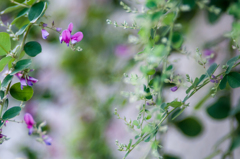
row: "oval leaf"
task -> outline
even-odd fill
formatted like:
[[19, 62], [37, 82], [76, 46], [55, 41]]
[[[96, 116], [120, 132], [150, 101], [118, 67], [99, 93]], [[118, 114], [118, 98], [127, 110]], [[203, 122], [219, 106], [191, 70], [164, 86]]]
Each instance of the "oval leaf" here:
[[22, 90], [21, 89], [21, 84], [19, 83], [17, 83], [13, 85], [10, 89], [10, 93], [12, 97], [18, 100], [23, 101], [27, 101], [31, 99], [33, 95], [34, 92], [33, 91], [32, 87], [28, 86], [24, 86]]
[[179, 122], [175, 123], [178, 128], [186, 135], [190, 137], [194, 137], [199, 135], [202, 132], [203, 128], [202, 124], [195, 118], [193, 117], [189, 117]]
[[217, 102], [207, 108], [207, 113], [213, 118], [219, 120], [223, 119], [227, 117], [228, 117], [229, 114], [231, 109], [230, 104], [230, 98], [228, 97], [220, 97]]
[[1, 32], [0, 35], [0, 56], [6, 55], [10, 50], [11, 48], [11, 43], [9, 34], [5, 33], [6, 32]]
[[34, 4], [31, 8], [28, 15], [28, 19], [29, 19], [31, 23], [35, 23], [43, 14], [46, 8], [47, 3], [45, 2], [46, 3], [42, 2], [41, 2]]
[[19, 9], [23, 8], [23, 6], [17, 5], [13, 6], [7, 8], [1, 12], [0, 13], [0, 14], [4, 14], [9, 13], [13, 11], [19, 10]]
[[4, 88], [6, 88], [11, 81], [13, 77], [12, 75], [7, 75], [3, 80], [1, 87]]
[[0, 72], [3, 71], [4, 68], [12, 58], [13, 57], [7, 56], [9, 57], [5, 57], [0, 60]]
[[34, 57], [40, 53], [41, 53], [42, 49], [40, 44], [39, 43], [35, 41], [31, 41], [31, 42], [26, 43], [24, 47], [24, 52], [25, 50], [26, 54], [32, 57]]
[[15, 106], [17, 107], [13, 107], [9, 109], [4, 113], [2, 118], [3, 120], [7, 120], [15, 117], [21, 112], [21, 107]]
[[236, 72], [232, 72], [227, 75], [227, 79], [229, 84], [232, 88], [236, 88], [240, 87], [240, 74]]

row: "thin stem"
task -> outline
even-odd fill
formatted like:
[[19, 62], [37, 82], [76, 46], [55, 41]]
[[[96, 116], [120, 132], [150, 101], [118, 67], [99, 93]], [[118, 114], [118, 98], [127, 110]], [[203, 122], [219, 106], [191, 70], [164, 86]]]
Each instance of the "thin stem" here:
[[26, 8], [30, 8], [30, 6], [17, 2], [13, 0], [10, 0], [10, 2], [18, 5]]

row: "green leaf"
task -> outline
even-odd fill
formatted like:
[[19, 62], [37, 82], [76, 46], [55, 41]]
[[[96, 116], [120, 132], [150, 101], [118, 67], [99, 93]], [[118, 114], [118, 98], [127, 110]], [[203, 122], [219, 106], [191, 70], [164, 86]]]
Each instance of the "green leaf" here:
[[240, 87], [240, 74], [236, 72], [232, 72], [227, 75], [227, 80], [229, 84], [232, 88], [236, 88]]
[[10, 93], [12, 97], [18, 100], [23, 101], [27, 101], [31, 99], [33, 95], [34, 92], [33, 91], [32, 87], [28, 86], [24, 86], [22, 90], [21, 88], [21, 84], [19, 83], [17, 83], [13, 85], [10, 89]]
[[239, 54], [238, 56], [231, 58], [227, 63], [228, 69], [227, 67], [226, 74], [230, 73], [231, 70], [235, 63], [239, 60], [240, 56]]
[[16, 35], [22, 35], [25, 31], [29, 25], [27, 24], [25, 25], [17, 32], [16, 31]]
[[177, 32], [174, 32], [172, 36], [172, 47], [176, 49], [177, 49], [181, 47], [183, 43], [183, 38], [181, 34]]
[[4, 121], [2, 120], [0, 120], [0, 129], [3, 127], [4, 123]]
[[134, 120], [133, 123], [133, 125], [138, 126], [139, 124], [140, 123], [136, 120]]
[[150, 1], [146, 3], [146, 7], [150, 9], [153, 9], [157, 7], [157, 6], [156, 2], [152, 1]]
[[203, 80], [208, 76], [206, 74], [202, 74], [204, 75], [200, 75], [202, 76], [200, 77], [198, 82], [197, 85], [199, 85], [202, 81], [203, 83]]
[[[2, 112], [5, 112], [6, 111], [8, 107], [9, 101], [7, 98], [4, 103]], [[1, 114], [0, 113], [0, 115], [1, 115]]]
[[0, 99], [2, 100], [4, 97], [4, 93], [5, 95], [4, 91], [1, 90], [0, 93]]
[[4, 78], [1, 86], [2, 88], [6, 88], [11, 81], [13, 77], [13, 76], [9, 74], [10, 75], [8, 75]]
[[15, 58], [13, 58], [9, 61], [8, 66], [9, 71], [12, 67], [12, 64], [15, 60]]
[[232, 151], [240, 146], [240, 135], [236, 135], [238, 136], [234, 136], [232, 140], [231, 146], [230, 147], [231, 152]]
[[15, 25], [16, 27], [20, 29], [24, 26], [29, 24], [30, 22], [27, 17], [23, 16], [21, 16], [16, 18], [12, 21], [11, 25]]
[[31, 5], [35, 3], [37, 1], [35, 0], [27, 0], [26, 3], [27, 5]]
[[170, 154], [164, 154], [163, 157], [163, 159], [179, 159], [181, 158]]
[[32, 57], [34, 57], [40, 53], [42, 52], [42, 50], [41, 46], [38, 42], [34, 41], [33, 41], [26, 43], [24, 47], [24, 52], [25, 50], [26, 54]]
[[13, 107], [9, 109], [4, 113], [2, 118], [3, 120], [7, 120], [15, 117], [21, 112], [21, 107], [16, 106], [14, 107]]
[[0, 56], [6, 55], [11, 49], [11, 43], [9, 34], [4, 32], [0, 32]]
[[218, 67], [219, 66], [215, 63], [214, 63], [208, 68], [207, 73], [207, 74], [210, 78], [211, 76], [214, 72], [215, 72]]
[[173, 108], [180, 107], [182, 104], [182, 102], [178, 101], [174, 100], [176, 101], [171, 101], [173, 102], [166, 104], [169, 106], [175, 107]]
[[182, 114], [185, 109], [185, 107], [181, 109], [179, 109], [173, 113], [171, 117], [172, 117], [172, 120], [175, 120], [178, 116]]
[[230, 112], [231, 108], [230, 102], [230, 98], [225, 96], [224, 97], [220, 97], [217, 102], [216, 102], [212, 105], [208, 107], [207, 108], [207, 113], [213, 118], [217, 120], [219, 120], [227, 118]]
[[29, 19], [31, 23], [35, 23], [43, 14], [46, 9], [47, 5], [47, 3], [45, 2], [40, 2], [35, 4], [30, 8], [30, 10], [28, 15], [28, 19]]
[[9, 13], [13, 11], [19, 10], [19, 9], [23, 8], [23, 6], [17, 5], [13, 6], [7, 8], [1, 12], [0, 13], [0, 14], [4, 14]]
[[7, 56], [9, 57], [5, 57], [0, 60], [0, 72], [2, 72], [5, 67], [12, 58], [11, 56]]
[[195, 137], [199, 135], [203, 130], [203, 127], [201, 123], [194, 117], [186, 117], [188, 118], [181, 120], [183, 121], [177, 122], [175, 123], [178, 128], [186, 135], [190, 137]]
[[189, 6], [191, 10], [192, 9], [196, 6], [196, 4], [195, 0], [182, 0], [182, 4], [185, 5]]
[[132, 143], [132, 139], [131, 138], [127, 147], [127, 149], [130, 149]]
[[228, 12], [229, 14], [234, 16], [234, 18], [239, 19], [240, 19], [240, 12], [239, 7], [240, 9], [240, 3], [234, 3], [228, 8]]
[[225, 76], [224, 77], [221, 81], [219, 85], [219, 88], [222, 90], [226, 88], [227, 82], [227, 75]]
[[14, 71], [10, 74], [12, 75], [16, 74], [16, 73], [25, 69], [29, 67], [30, 66], [32, 61], [30, 60], [32, 59], [25, 59], [21, 60], [17, 62], [15, 68], [14, 66]]
[[171, 12], [172, 13], [169, 13], [164, 17], [163, 22], [165, 25], [171, 25], [173, 22], [175, 17], [175, 13]]

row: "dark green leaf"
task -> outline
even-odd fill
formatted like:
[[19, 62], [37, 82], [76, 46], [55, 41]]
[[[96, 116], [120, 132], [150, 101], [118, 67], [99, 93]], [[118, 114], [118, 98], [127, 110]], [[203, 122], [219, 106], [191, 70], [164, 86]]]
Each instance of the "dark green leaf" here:
[[220, 120], [228, 117], [229, 114], [231, 109], [230, 100], [230, 98], [228, 97], [220, 97], [217, 102], [207, 108], [207, 113], [213, 118], [217, 120]]
[[215, 63], [214, 63], [208, 68], [207, 73], [207, 74], [210, 78], [211, 76], [214, 72], [215, 72], [218, 67], [219, 66]]
[[150, 2], [147, 2], [146, 7], [150, 9], [153, 9], [157, 7], [157, 6], [156, 2], [152, 1], [148, 1]]
[[181, 34], [177, 32], [174, 32], [172, 36], [172, 44], [173, 48], [177, 49], [181, 47], [183, 42], [183, 38]]
[[47, 5], [46, 1], [45, 3], [41, 1], [41, 2], [35, 4], [31, 7], [28, 15], [28, 19], [29, 19], [31, 23], [35, 23], [43, 14], [47, 6]]
[[21, 60], [17, 62], [15, 68], [14, 66], [14, 71], [10, 74], [13, 75], [19, 72], [20, 71], [21, 71], [29, 67], [30, 66], [32, 61], [30, 60], [32, 59], [25, 59]]
[[171, 101], [173, 102], [166, 104], [169, 106], [171, 106], [175, 108], [176, 107], [180, 107], [182, 104], [182, 102], [178, 101], [174, 100], [176, 101]]
[[2, 112], [5, 112], [6, 111], [8, 107], [9, 101], [7, 98], [4, 103]]
[[177, 122], [175, 123], [178, 128], [186, 135], [190, 137], [195, 137], [199, 135], [203, 130], [203, 127], [201, 123], [194, 117], [187, 117], [187, 118], [179, 122]]
[[182, 4], [185, 5], [187, 5], [191, 8], [189, 9], [193, 9], [196, 5], [196, 4], [195, 0], [182, 0]]
[[13, 77], [12, 75], [7, 75], [3, 80], [1, 87], [4, 88], [6, 88], [11, 81]]
[[26, 54], [32, 57], [34, 57], [40, 53], [41, 53], [42, 49], [40, 44], [39, 43], [35, 41], [31, 41], [31, 42], [26, 43], [24, 47], [24, 52], [25, 50]]
[[231, 70], [235, 63], [239, 60], [240, 56], [239, 54], [238, 56], [231, 58], [227, 63], [228, 69], [227, 67], [226, 74], [230, 73]]
[[197, 85], [199, 85], [202, 81], [203, 83], [203, 80], [208, 76], [206, 74], [202, 74], [204, 75], [200, 75], [202, 76], [200, 77], [198, 82]]
[[179, 159], [181, 158], [170, 154], [164, 154], [163, 157], [163, 159]]
[[7, 120], [15, 117], [21, 112], [21, 107], [16, 106], [14, 107], [13, 107], [9, 109], [4, 113], [2, 118], [3, 120]]
[[5, 95], [4, 91], [1, 90], [0, 93], [0, 99], [2, 100], [4, 97], [4, 93]]
[[240, 74], [236, 72], [232, 72], [227, 75], [227, 80], [229, 84], [232, 88], [236, 88], [240, 87]]
[[23, 101], [27, 101], [31, 99], [33, 95], [34, 92], [33, 91], [32, 87], [28, 86], [24, 86], [22, 90], [21, 87], [20, 83], [17, 83], [13, 85], [12, 86], [10, 89], [10, 93], [12, 97], [18, 100]]
[[17, 33], [16, 31], [16, 35], [22, 35], [24, 33], [28, 26], [28, 24], [24, 25]]
[[185, 109], [185, 107], [181, 109], [179, 109], [172, 114], [172, 120], [175, 120], [178, 116], [182, 114]]
[[224, 77], [221, 81], [219, 85], [219, 88], [222, 90], [226, 88], [227, 82], [227, 75], [225, 76]]

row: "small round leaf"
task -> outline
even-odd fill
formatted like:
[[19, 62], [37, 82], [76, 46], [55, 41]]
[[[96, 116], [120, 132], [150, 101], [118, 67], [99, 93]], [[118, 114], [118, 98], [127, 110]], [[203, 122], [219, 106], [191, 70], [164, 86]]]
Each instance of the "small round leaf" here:
[[42, 52], [42, 50], [41, 46], [38, 42], [34, 41], [33, 41], [26, 43], [24, 47], [24, 52], [25, 50], [26, 54], [32, 57], [34, 57], [40, 53]]
[[18, 100], [23, 101], [27, 101], [31, 99], [33, 95], [34, 92], [33, 91], [32, 87], [28, 86], [24, 86], [22, 90], [21, 89], [21, 84], [19, 83], [17, 83], [13, 85], [10, 89], [10, 93], [12, 97]]

